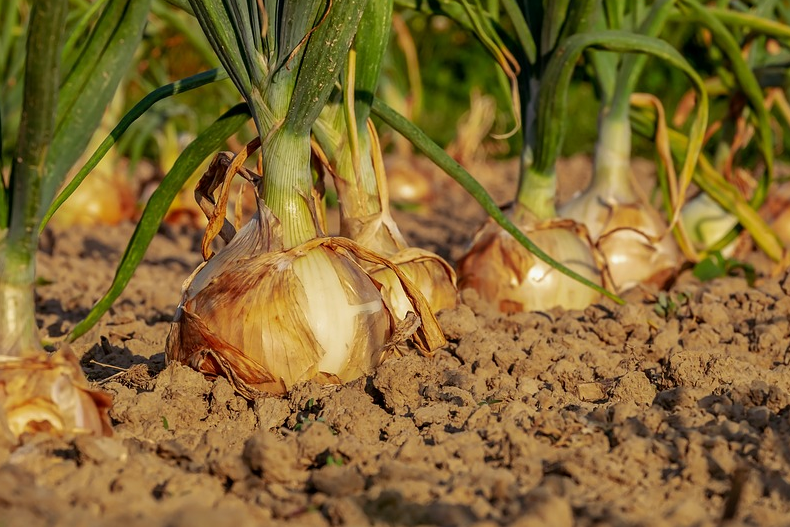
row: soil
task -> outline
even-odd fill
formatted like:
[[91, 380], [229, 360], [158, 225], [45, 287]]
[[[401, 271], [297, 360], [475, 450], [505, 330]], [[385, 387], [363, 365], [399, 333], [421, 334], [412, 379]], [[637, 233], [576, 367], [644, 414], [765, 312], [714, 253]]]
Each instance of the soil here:
[[[166, 526], [251, 525], [622, 526], [790, 525], [790, 276], [763, 277], [752, 287], [740, 276], [699, 283], [686, 271], [668, 294], [678, 306], [664, 317], [656, 313], [656, 290], [645, 289], [629, 294], [627, 306], [603, 301], [582, 311], [553, 311], [504, 315], [492, 312], [467, 290], [459, 307], [438, 316], [450, 343], [431, 358], [412, 353], [389, 360], [369, 376], [342, 386], [298, 385], [287, 398], [266, 397], [250, 402], [234, 394], [227, 380], [209, 381], [187, 367], [164, 364], [164, 344], [182, 283], [199, 262], [199, 232], [193, 229], [163, 226], [126, 292], [99, 324], [73, 345], [89, 379], [113, 396], [113, 438], [30, 436], [12, 452], [0, 452], [0, 523], [7, 526], [82, 525]], [[43, 340], [58, 341], [107, 289], [133, 226], [75, 229], [45, 238], [39, 260], [39, 320]], [[483, 212], [449, 180], [438, 179], [436, 203], [420, 211], [397, 211], [397, 220], [411, 241], [455, 261], [483, 220]], [[513, 165], [490, 169], [485, 181], [502, 203], [513, 193]], [[589, 162], [579, 158], [562, 165], [559, 173], [589, 173]]]

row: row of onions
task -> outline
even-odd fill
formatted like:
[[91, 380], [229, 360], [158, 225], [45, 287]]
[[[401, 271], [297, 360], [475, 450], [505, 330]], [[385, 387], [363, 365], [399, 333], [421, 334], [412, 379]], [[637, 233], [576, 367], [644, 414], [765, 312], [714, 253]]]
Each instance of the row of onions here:
[[[744, 228], [769, 257], [781, 263], [786, 251], [756, 209], [761, 204], [773, 173], [773, 147], [763, 92], [768, 91], [787, 127], [784, 95], [776, 87], [758, 85], [756, 60], [767, 58], [752, 51], [767, 42], [774, 44], [773, 64], [780, 64], [789, 35], [776, 2], [727, 10], [691, 0], [661, 0], [653, 2], [593, 1], [571, 2], [501, 2], [503, 13], [469, 6], [459, 13], [446, 4], [442, 13], [474, 28], [507, 75], [511, 67], [500, 58], [509, 51], [497, 37], [504, 32], [519, 65], [517, 105], [523, 131], [519, 184], [508, 215], [539, 247], [568, 267], [618, 293], [649, 282], [662, 287], [673, 281], [684, 262], [695, 263], [714, 256]], [[482, 298], [504, 312], [553, 308], [581, 309], [598, 300], [600, 294], [547, 266], [491, 221], [480, 229], [468, 253], [459, 261], [459, 286], [475, 288]], [[557, 210], [556, 203], [556, 160], [572, 117], [565, 113], [571, 72], [583, 62], [594, 81], [600, 104], [591, 185]], [[684, 132], [668, 128], [660, 96], [634, 92], [649, 58], [682, 72], [691, 86], [675, 120]], [[659, 213], [631, 173], [632, 120], [637, 131], [654, 143], [660, 176], [656, 186], [662, 193], [665, 214]], [[709, 162], [704, 148], [721, 127], [721, 120], [709, 124], [709, 94], [713, 86], [729, 102], [745, 97], [736, 118], [740, 135], [718, 144], [719, 167]], [[717, 60], [718, 77], [705, 80], [666, 39], [688, 27], [689, 20], [697, 25], [685, 32], [705, 39]], [[739, 191], [732, 170], [736, 149], [742, 149], [753, 135], [767, 170], [750, 194]], [[700, 190], [695, 199], [685, 203], [692, 181]], [[491, 32], [481, 20], [497, 27]], [[726, 71], [728, 61], [734, 71]]]
[[[261, 146], [262, 174], [246, 173], [259, 199], [258, 215], [239, 232], [224, 233], [227, 246], [201, 266], [185, 284], [184, 296], [168, 344], [168, 358], [187, 363], [210, 375], [227, 375], [241, 393], [252, 397], [258, 390], [281, 393], [302, 380], [346, 381], [367, 372], [394, 350], [394, 342], [415, 333], [417, 346], [427, 354], [444, 342], [432, 313], [456, 305], [455, 273], [448, 263], [432, 253], [408, 246], [390, 214], [382, 153], [370, 111], [407, 137], [467, 189], [477, 193], [475, 181], [441, 151], [420, 142], [419, 134], [375, 104], [375, 92], [392, 17], [392, 2], [316, 2], [308, 16], [279, 6], [265, 17], [256, 9], [193, 1], [192, 7], [232, 79], [252, 109], [260, 138], [244, 155]], [[485, 7], [465, 1], [410, 6], [444, 13], [477, 36], [511, 80], [522, 140], [517, 197], [504, 216], [497, 210], [458, 264], [459, 288], [475, 288], [483, 299], [505, 312], [554, 308], [582, 309], [611, 291], [622, 292], [647, 282], [662, 287], [674, 278], [683, 260], [697, 261], [704, 256], [687, 234], [696, 228], [680, 218], [688, 190], [693, 180], [714, 200], [728, 190], [728, 182], [699, 174], [709, 117], [708, 87], [678, 49], [662, 38], [668, 26], [687, 16], [715, 35], [722, 33], [717, 13], [694, 0], [616, 1], [588, 0], [547, 4], [506, 0]], [[592, 181], [588, 189], [556, 209], [556, 164], [569, 122], [566, 99], [572, 75], [582, 58], [589, 65], [601, 100]], [[649, 58], [681, 72], [688, 79], [693, 111], [682, 142], [671, 146], [659, 97], [634, 92]], [[647, 121], [638, 128], [652, 136], [660, 161], [665, 217], [633, 181], [630, 168], [633, 108]], [[323, 175], [333, 179], [340, 204], [340, 237], [325, 237], [320, 196], [312, 182]], [[204, 252], [224, 221], [223, 195], [210, 210]], [[243, 161], [238, 155], [218, 165], [221, 171], [204, 176], [213, 181], [226, 180], [238, 172]], [[769, 228], [752, 214], [744, 225], [763, 239], [772, 237]], [[317, 52], [315, 42], [337, 42], [339, 46]], [[356, 23], [332, 27], [340, 15]], [[513, 224], [530, 239], [514, 238]]]

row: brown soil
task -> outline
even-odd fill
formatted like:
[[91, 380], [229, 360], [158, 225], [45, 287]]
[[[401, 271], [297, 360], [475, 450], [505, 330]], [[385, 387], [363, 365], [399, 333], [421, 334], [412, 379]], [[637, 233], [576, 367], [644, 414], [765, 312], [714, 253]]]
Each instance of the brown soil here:
[[[672, 291], [688, 296], [667, 319], [656, 314], [652, 291], [636, 291], [624, 307], [605, 301], [581, 311], [502, 315], [490, 312], [467, 291], [463, 306], [439, 316], [451, 344], [430, 359], [413, 354], [389, 360], [370, 376], [343, 386], [299, 385], [288, 398], [263, 398], [250, 403], [235, 395], [225, 380], [210, 382], [186, 367], [164, 365], [164, 342], [182, 281], [198, 262], [198, 233], [163, 227], [124, 296], [100, 323], [74, 346], [90, 379], [114, 396], [114, 438], [35, 436], [13, 452], [0, 452], [0, 524], [9, 526], [70, 525], [146, 526], [259, 525], [621, 526], [790, 525], [790, 277], [764, 278], [753, 288], [737, 277], [701, 284], [685, 274]], [[76, 231], [45, 240], [38, 271], [49, 283], [38, 288], [42, 338], [55, 340], [69, 330], [106, 288], [133, 228], [127, 226]], [[413, 242], [456, 260], [484, 215], [453, 183], [439, 183], [443, 193], [432, 212], [398, 213], [399, 222]], [[496, 199], [507, 200], [514, 177], [512, 167], [488, 175]], [[589, 166], [576, 160], [582, 174]]]

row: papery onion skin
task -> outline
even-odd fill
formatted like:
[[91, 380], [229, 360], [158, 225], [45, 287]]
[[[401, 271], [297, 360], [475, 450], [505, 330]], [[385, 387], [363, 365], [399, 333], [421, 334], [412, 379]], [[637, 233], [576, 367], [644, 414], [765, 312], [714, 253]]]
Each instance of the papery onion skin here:
[[[652, 282], [661, 287], [673, 276], [679, 262], [679, 251], [664, 222], [655, 210], [639, 203], [635, 197], [628, 203], [608, 201], [589, 191], [559, 209], [560, 215], [585, 225], [603, 256], [616, 292], [622, 292], [642, 283]], [[661, 236], [659, 242], [654, 240]]]
[[14, 446], [23, 434], [44, 431], [55, 434], [88, 433], [108, 436], [112, 434], [108, 412], [113, 399], [106, 393], [90, 389], [77, 359], [67, 348], [50, 355], [34, 354], [21, 357], [5, 357], [0, 360], [0, 442], [6, 446]]
[[[481, 298], [502, 312], [543, 311], [556, 307], [567, 309], [583, 309], [600, 299], [599, 293], [552, 268], [532, 254], [510, 235], [493, 222], [488, 222], [478, 234], [471, 248], [458, 264], [459, 290], [471, 288], [477, 291]], [[601, 276], [589, 244], [574, 231], [561, 227], [541, 228], [528, 225], [519, 225], [528, 237], [545, 252], [561, 263], [597, 284], [601, 285]]]
[[[197, 348], [181, 349], [184, 331], [194, 333], [196, 317], [201, 322], [203, 334], [208, 330], [215, 341], [206, 343], [234, 365], [240, 356], [246, 359], [243, 371], [251, 370], [242, 380], [262, 391], [288, 390], [296, 383], [312, 379], [322, 373], [335, 376], [342, 382], [351, 380], [371, 371], [383, 358], [381, 352], [393, 332], [392, 318], [375, 284], [353, 260], [320, 244], [305, 255], [296, 250], [263, 254], [238, 261], [206, 280], [198, 273], [195, 278], [207, 284], [203, 289], [192, 293], [181, 308], [190, 317], [181, 317], [171, 332], [172, 342], [168, 342], [168, 357], [187, 363]], [[337, 292], [333, 286], [323, 293], [308, 288], [318, 282], [343, 284], [342, 297], [331, 299]], [[177, 327], [181, 322], [193, 327]], [[357, 311], [350, 317], [349, 310]]]
[[[432, 311], [436, 313], [442, 310], [455, 308], [458, 302], [457, 281], [455, 272], [445, 260], [431, 252], [417, 248], [405, 248], [392, 256], [388, 259], [396, 264], [421, 292], [425, 297]], [[406, 295], [400, 282], [392, 271], [382, 266], [376, 266], [369, 270], [371, 276], [382, 284], [382, 294], [386, 295], [393, 307], [398, 320], [404, 320], [407, 314], [411, 309], [411, 303]]]
[[[425, 296], [432, 311], [436, 313], [441, 310], [454, 308], [457, 304], [456, 276], [454, 270], [444, 259], [432, 252], [417, 247], [409, 247], [399, 229], [387, 211], [360, 218], [343, 218], [348, 235], [362, 245], [380, 254], [399, 267], [421, 292]], [[382, 284], [399, 320], [403, 320], [410, 307], [411, 303], [405, 294], [399, 280], [392, 271], [384, 266], [363, 264], [369, 274]]]
[[[421, 352], [430, 353], [446, 342], [424, 297], [394, 263], [345, 238], [315, 238], [288, 250], [283, 250], [277, 219], [259, 201], [259, 213], [220, 251], [196, 270], [184, 283], [182, 297], [167, 340], [166, 355], [168, 360], [187, 364], [209, 376], [225, 375], [240, 395], [252, 399], [262, 392], [284, 394], [299, 382], [314, 380], [337, 383], [350, 381], [369, 372], [383, 360], [400, 341], [411, 336]], [[398, 320], [388, 298], [380, 290], [381, 285], [360, 266], [359, 260], [388, 267], [397, 275], [420, 323]]]

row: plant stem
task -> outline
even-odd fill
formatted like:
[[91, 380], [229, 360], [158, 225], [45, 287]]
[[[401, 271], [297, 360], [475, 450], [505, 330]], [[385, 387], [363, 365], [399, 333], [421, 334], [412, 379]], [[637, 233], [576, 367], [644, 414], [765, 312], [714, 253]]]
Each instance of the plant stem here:
[[539, 220], [548, 220], [556, 217], [555, 197], [556, 193], [556, 175], [554, 171], [547, 173], [540, 173], [534, 170], [527, 163], [522, 163], [522, 173], [519, 183], [517, 195], [517, 203], [529, 211]]
[[0, 353], [7, 355], [20, 355], [41, 349], [36, 333], [34, 296], [33, 291], [35, 276], [35, 256], [38, 238], [38, 226], [46, 204], [41, 203], [41, 188], [44, 177], [47, 152], [54, 133], [58, 91], [60, 50], [68, 6], [67, 0], [41, 0], [34, 3], [31, 13], [27, 46], [23, 111], [10, 183], [11, 193], [9, 228], [6, 233], [0, 232]]
[[595, 147], [594, 168], [593, 180], [590, 190], [603, 199], [624, 202], [630, 202], [635, 201], [636, 197], [631, 187], [630, 174], [631, 140], [631, 129], [629, 120], [621, 118], [617, 115], [604, 111], [600, 118], [598, 140]]
[[264, 144], [262, 197], [267, 205], [282, 225], [284, 249], [289, 249], [317, 236], [317, 231], [314, 218], [308, 203], [312, 198], [312, 178], [310, 166], [311, 156], [310, 136], [297, 135], [285, 128], [277, 128]]
[[539, 220], [548, 220], [556, 217], [556, 173], [554, 163], [545, 171], [538, 171], [533, 167], [534, 151], [537, 144], [537, 122], [538, 114], [537, 107], [541, 85], [539, 78], [525, 76], [525, 80], [521, 83], [524, 87], [521, 91], [523, 132], [524, 136], [520, 160], [519, 179], [516, 200], [519, 205], [527, 210]]

